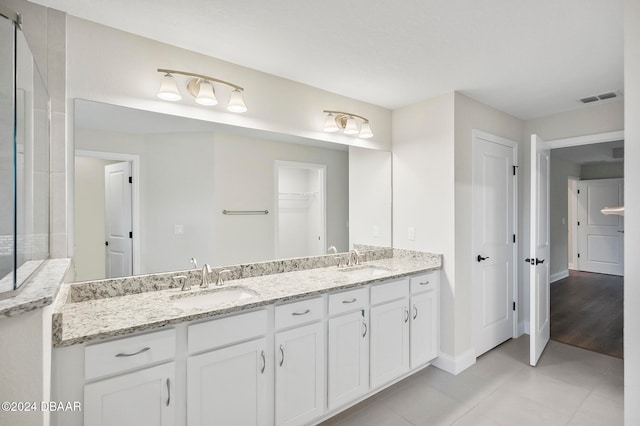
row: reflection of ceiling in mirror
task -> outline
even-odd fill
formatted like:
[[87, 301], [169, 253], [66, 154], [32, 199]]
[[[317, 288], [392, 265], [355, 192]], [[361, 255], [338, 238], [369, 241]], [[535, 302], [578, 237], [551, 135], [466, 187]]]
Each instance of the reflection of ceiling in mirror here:
[[281, 142], [294, 143], [344, 151], [348, 151], [348, 145], [316, 140], [283, 134], [232, 126], [185, 117], [165, 114], [104, 103], [75, 99], [74, 123], [77, 128], [82, 128], [141, 135], [146, 134], [181, 133], [218, 132]]

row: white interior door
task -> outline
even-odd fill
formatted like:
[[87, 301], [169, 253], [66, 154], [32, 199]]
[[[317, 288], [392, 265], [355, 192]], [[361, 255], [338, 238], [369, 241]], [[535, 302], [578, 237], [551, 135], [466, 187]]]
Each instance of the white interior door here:
[[550, 150], [546, 148], [543, 140], [535, 134], [531, 136], [530, 217], [530, 256], [528, 260], [530, 264], [530, 364], [535, 367], [550, 338], [550, 307], [549, 264], [550, 237], [549, 228], [549, 194]]
[[513, 147], [490, 141], [474, 135], [473, 147], [473, 273], [475, 330], [474, 334], [476, 357], [509, 339], [513, 336], [514, 314], [514, 272], [515, 244], [514, 215], [515, 211], [514, 180], [515, 151]]
[[600, 211], [606, 207], [616, 207], [624, 205], [623, 196], [623, 179], [602, 179], [598, 180], [583, 180], [578, 182], [578, 270], [623, 276], [624, 272], [624, 246], [623, 242], [624, 222], [622, 216], [614, 215], [605, 215]]
[[131, 164], [127, 162], [120, 162], [105, 166], [105, 266], [106, 278], [111, 278], [132, 275], [132, 237], [131, 184], [129, 179], [131, 175]]

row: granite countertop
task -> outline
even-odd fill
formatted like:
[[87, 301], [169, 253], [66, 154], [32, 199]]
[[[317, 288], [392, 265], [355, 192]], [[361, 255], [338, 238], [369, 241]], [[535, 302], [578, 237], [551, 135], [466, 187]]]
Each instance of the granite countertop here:
[[[221, 286], [210, 285], [206, 290], [194, 285], [189, 291], [172, 288], [133, 294], [109, 296], [85, 300], [74, 301], [70, 294], [70, 284], [65, 284], [54, 308], [53, 341], [54, 347], [60, 347], [157, 328], [177, 323], [222, 315], [312, 296], [435, 270], [441, 268], [441, 255], [412, 255], [404, 255], [370, 261], [348, 271], [334, 267], [324, 267], [228, 280]], [[256, 294], [252, 297], [206, 306], [182, 306], [175, 301], [236, 286], [241, 286]]]
[[71, 259], [50, 259], [44, 261], [42, 265], [24, 285], [23, 283], [24, 288], [16, 295], [8, 299], [0, 300], [0, 318], [6, 318], [15, 316], [51, 305], [54, 301], [57, 293], [69, 269], [71, 263]]

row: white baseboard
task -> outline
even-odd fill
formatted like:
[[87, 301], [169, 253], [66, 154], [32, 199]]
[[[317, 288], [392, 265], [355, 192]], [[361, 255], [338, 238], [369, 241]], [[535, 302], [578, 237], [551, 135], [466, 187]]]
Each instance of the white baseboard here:
[[569, 273], [568, 270], [564, 270], [564, 271], [559, 272], [550, 276], [550, 283], [553, 283], [559, 280], [569, 277]]
[[432, 365], [449, 373], [455, 375], [457, 375], [471, 366], [476, 362], [475, 349], [471, 349], [455, 358], [447, 354], [440, 352], [438, 358], [432, 361]]
[[523, 333], [529, 335], [530, 335], [530, 324], [528, 320], [524, 320], [522, 324], [523, 328]]

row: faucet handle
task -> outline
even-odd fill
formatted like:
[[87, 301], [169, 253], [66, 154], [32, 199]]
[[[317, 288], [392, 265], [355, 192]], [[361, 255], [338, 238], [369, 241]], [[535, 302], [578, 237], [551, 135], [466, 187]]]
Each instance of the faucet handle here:
[[187, 285], [187, 276], [185, 275], [178, 275], [172, 277], [175, 282], [177, 282], [177, 284], [181, 286], [181, 291], [185, 291], [190, 290], [190, 286]]
[[216, 282], [216, 286], [220, 286], [224, 284], [224, 281], [223, 274], [230, 274], [233, 272], [230, 270], [226, 269], [218, 272], [217, 280]]

